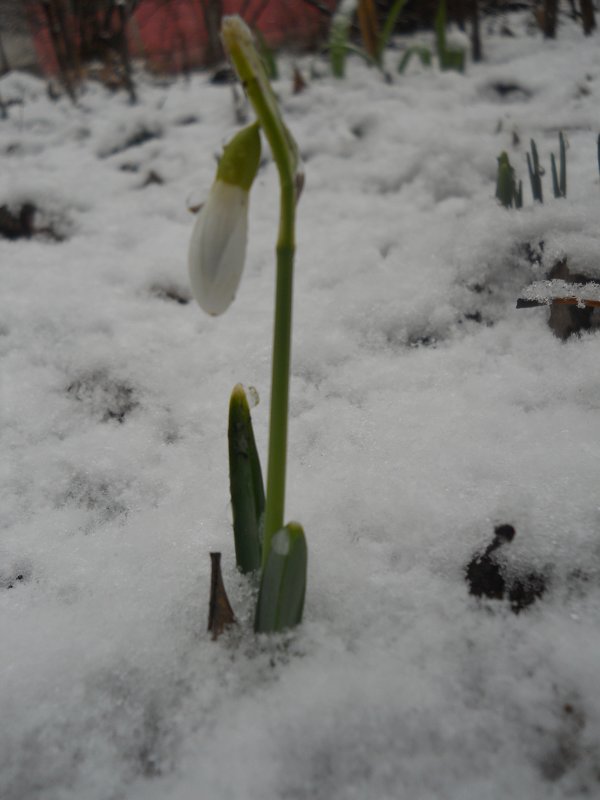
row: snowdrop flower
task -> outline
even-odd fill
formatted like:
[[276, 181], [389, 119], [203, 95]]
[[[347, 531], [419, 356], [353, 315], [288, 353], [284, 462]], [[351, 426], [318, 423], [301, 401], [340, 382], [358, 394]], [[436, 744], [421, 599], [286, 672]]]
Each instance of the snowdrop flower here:
[[222, 314], [233, 301], [241, 278], [245, 257], [247, 234], [249, 192], [258, 169], [260, 158], [260, 136], [258, 123], [254, 123], [236, 134], [226, 147], [220, 160], [215, 181], [195, 223], [189, 247], [189, 271], [193, 296], [204, 311], [212, 315]]

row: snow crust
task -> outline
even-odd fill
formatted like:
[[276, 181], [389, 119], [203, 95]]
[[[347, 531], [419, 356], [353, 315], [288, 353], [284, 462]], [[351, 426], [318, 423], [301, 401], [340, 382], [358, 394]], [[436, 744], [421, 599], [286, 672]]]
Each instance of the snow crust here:
[[[228, 500], [226, 424], [229, 393], [236, 382], [256, 386], [263, 400], [252, 413], [259, 451], [266, 454], [278, 191], [274, 166], [267, 156], [251, 193], [247, 265], [235, 302], [224, 317], [208, 318], [190, 299], [185, 257], [194, 221], [186, 207], [205, 198], [214, 178], [216, 152], [236, 127], [231, 91], [201, 75], [164, 84], [139, 76], [139, 106], [90, 83], [77, 106], [48, 99], [43, 82], [14, 72], [0, 80], [1, 98], [21, 100], [0, 125], [0, 205], [36, 204], [41, 226], [53, 226], [62, 237], [0, 242], [1, 471], [0, 476], [0, 796], [5, 800], [321, 800], [472, 800], [585, 798], [600, 794], [600, 381], [597, 332], [560, 342], [547, 327], [547, 308], [515, 310], [521, 291], [566, 257], [571, 271], [600, 277], [600, 197], [595, 145], [600, 126], [600, 50], [565, 20], [556, 42], [544, 42], [519, 16], [485, 23], [485, 64], [469, 66], [466, 76], [424, 68], [416, 61], [391, 83], [351, 58], [346, 81], [335, 81], [319, 58], [298, 60], [309, 87], [296, 97], [291, 92], [292, 61], [282, 57], [276, 89], [306, 165], [306, 182], [299, 208], [287, 516], [302, 522], [309, 543], [309, 581], [304, 623], [287, 636], [257, 639], [251, 632], [252, 586], [236, 572]], [[504, 601], [471, 597], [464, 569], [504, 522], [518, 531], [504, 554], [506, 574], [534, 570], [545, 577], [546, 593], [518, 615]], [[240, 624], [215, 644], [206, 633], [210, 550], [223, 551], [224, 579]], [[525, 208], [507, 211], [494, 201], [496, 158], [505, 149], [524, 184]], [[552, 199], [548, 165], [562, 129], [568, 138], [568, 197]], [[547, 168], [544, 205], [532, 204], [524, 160], [532, 137]], [[517, 36], [499, 36], [506, 20]], [[400, 53], [388, 53], [390, 71]]]
[[585, 284], [579, 284], [562, 280], [550, 280], [546, 281], [536, 281], [526, 288], [522, 293], [522, 297], [528, 300], [537, 301], [547, 304], [558, 298], [569, 298], [577, 300], [578, 304], [584, 305], [584, 301], [591, 301], [600, 302], [600, 285], [596, 283], [592, 282]]

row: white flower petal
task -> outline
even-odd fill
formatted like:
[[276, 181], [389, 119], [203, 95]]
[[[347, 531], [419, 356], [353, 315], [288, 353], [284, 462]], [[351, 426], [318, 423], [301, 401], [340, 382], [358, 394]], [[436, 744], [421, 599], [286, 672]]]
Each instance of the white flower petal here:
[[211, 315], [218, 315], [224, 312], [234, 299], [242, 274], [246, 249], [249, 193], [240, 187], [217, 180], [213, 185], [208, 198], [198, 216], [192, 234], [189, 251], [189, 269], [192, 292], [200, 307]]

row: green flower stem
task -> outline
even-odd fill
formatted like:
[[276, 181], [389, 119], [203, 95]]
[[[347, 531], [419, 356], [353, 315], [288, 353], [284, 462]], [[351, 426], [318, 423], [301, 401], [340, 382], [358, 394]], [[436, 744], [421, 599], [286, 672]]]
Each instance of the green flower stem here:
[[[287, 440], [292, 311], [294, 246], [286, 243], [285, 236], [281, 235], [284, 226], [280, 225], [280, 238], [277, 247], [277, 269], [271, 393], [270, 422], [264, 535], [262, 553], [262, 563], [264, 568], [267, 560], [272, 538], [276, 532], [283, 527], [285, 498], [287, 451]], [[293, 222], [290, 230], [293, 237]]]
[[266, 565], [273, 535], [283, 527], [285, 499], [288, 413], [293, 283], [293, 267], [295, 248], [296, 173], [298, 159], [296, 146], [280, 115], [277, 102], [270, 85], [250, 31], [239, 17], [225, 17], [222, 26], [222, 39], [270, 146], [280, 179], [280, 217], [277, 247], [277, 267], [269, 442], [264, 535], [262, 549], [262, 566]]

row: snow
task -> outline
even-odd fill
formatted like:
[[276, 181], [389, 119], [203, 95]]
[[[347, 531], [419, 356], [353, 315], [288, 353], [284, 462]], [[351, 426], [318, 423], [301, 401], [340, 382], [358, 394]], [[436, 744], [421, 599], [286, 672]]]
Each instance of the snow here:
[[[309, 583], [302, 627], [281, 637], [256, 637], [251, 630], [253, 586], [236, 572], [228, 497], [226, 425], [229, 393], [237, 381], [256, 388], [262, 400], [252, 412], [259, 451], [266, 454], [277, 199], [276, 172], [267, 151], [251, 196], [247, 264], [236, 300], [224, 316], [210, 319], [190, 300], [186, 256], [194, 219], [187, 209], [209, 193], [221, 144], [237, 129], [230, 87], [211, 85], [204, 74], [166, 84], [139, 75], [139, 106], [90, 83], [75, 108], [65, 98], [49, 101], [42, 81], [13, 72], [0, 81], [3, 100], [20, 99], [0, 128], [0, 205], [36, 204], [36, 224], [58, 235], [0, 242], [0, 342], [2, 393], [0, 543], [0, 796], [5, 800], [263, 800], [273, 798], [484, 800], [593, 797], [600, 791], [600, 502], [600, 384], [596, 330], [562, 342], [551, 334], [545, 308], [515, 310], [518, 296], [565, 257], [571, 271], [599, 278], [600, 198], [596, 152], [600, 63], [597, 41], [565, 21], [556, 42], [545, 42], [519, 16], [507, 18], [517, 37], [500, 37], [501, 20], [485, 23], [485, 61], [461, 75], [423, 68], [417, 60], [390, 84], [359, 61], [349, 58], [347, 79], [337, 82], [315, 56], [296, 59], [309, 84], [297, 97], [291, 94], [292, 61], [282, 57], [276, 89], [305, 161], [306, 183], [298, 214], [287, 517], [302, 522], [309, 543]], [[500, 552], [506, 576], [542, 575], [547, 591], [516, 615], [506, 601], [473, 597], [465, 579], [466, 567], [491, 541], [499, 524], [512, 524], [518, 533]], [[222, 551], [225, 583], [240, 625], [214, 643], [206, 631], [211, 549]], [[496, 158], [504, 149], [524, 183], [525, 208], [507, 211], [494, 201]], [[568, 197], [552, 198], [548, 165], [562, 129], [568, 138]], [[524, 156], [533, 137], [546, 167], [544, 206], [532, 203]], [[387, 53], [390, 71], [400, 52]], [[502, 95], [497, 83], [518, 87]]]
[[551, 280], [547, 281], [538, 281], [525, 288], [522, 294], [523, 299], [539, 303], [550, 304], [553, 300], [566, 298], [575, 301], [579, 307], [585, 307], [585, 301], [591, 301], [600, 304], [600, 285], [596, 283], [592, 282], [585, 284], [580, 284], [559, 280]]

